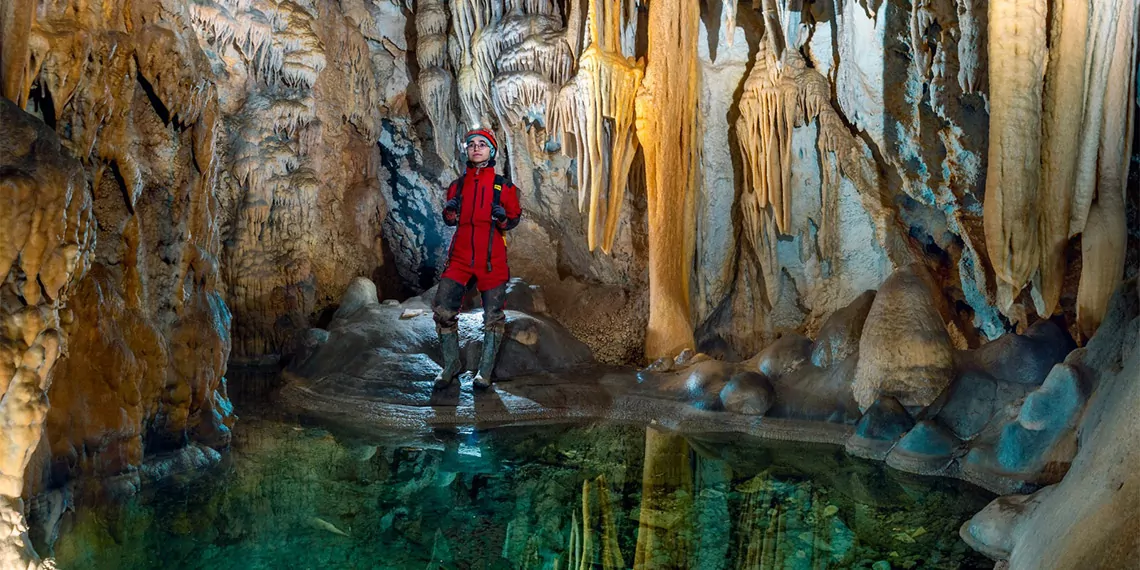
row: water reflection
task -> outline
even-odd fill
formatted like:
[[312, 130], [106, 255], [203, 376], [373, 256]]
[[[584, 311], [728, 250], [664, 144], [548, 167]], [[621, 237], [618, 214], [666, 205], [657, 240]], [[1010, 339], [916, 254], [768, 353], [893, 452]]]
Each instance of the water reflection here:
[[968, 550], [957, 536], [957, 527], [990, 498], [964, 486], [903, 476], [871, 463], [851, 460], [836, 449], [748, 440], [737, 436], [685, 437], [659, 429], [609, 425], [438, 431], [422, 438], [394, 433], [389, 441], [363, 441], [272, 420], [245, 417], [235, 432], [234, 452], [218, 470], [193, 481], [152, 489], [127, 504], [79, 507], [68, 518], [54, 550], [59, 568], [511, 568], [572, 570], [634, 568], [767, 569], [987, 567], [984, 559]]

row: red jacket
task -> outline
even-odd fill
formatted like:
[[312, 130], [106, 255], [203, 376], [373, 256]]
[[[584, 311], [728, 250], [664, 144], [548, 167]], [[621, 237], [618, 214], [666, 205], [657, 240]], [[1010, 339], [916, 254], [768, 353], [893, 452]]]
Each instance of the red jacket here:
[[464, 175], [451, 184], [447, 193], [448, 202], [461, 193], [460, 206], [457, 219], [449, 210], [444, 211], [444, 220], [449, 225], [458, 225], [449, 253], [448, 267], [460, 266], [477, 275], [481, 274], [491, 277], [498, 276], [504, 283], [509, 277], [509, 272], [504, 232], [514, 228], [519, 223], [521, 212], [517, 188], [501, 176], [499, 203], [505, 211], [506, 219], [494, 223], [492, 219], [495, 179], [494, 164], [492, 160], [486, 167], [478, 167], [469, 164]]

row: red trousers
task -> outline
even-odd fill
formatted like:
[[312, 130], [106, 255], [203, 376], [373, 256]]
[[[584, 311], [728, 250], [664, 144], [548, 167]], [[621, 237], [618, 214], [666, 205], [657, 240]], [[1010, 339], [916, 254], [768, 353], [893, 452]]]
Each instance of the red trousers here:
[[[459, 256], [453, 256], [441, 277], [466, 285], [473, 276], [476, 280], [477, 289], [481, 292], [488, 291], [506, 283], [510, 278], [510, 271], [504, 254], [499, 260], [492, 257], [491, 271], [487, 271], [486, 254], [477, 256], [473, 265], [469, 259], [463, 259]], [[495, 237], [502, 239], [500, 235]]]

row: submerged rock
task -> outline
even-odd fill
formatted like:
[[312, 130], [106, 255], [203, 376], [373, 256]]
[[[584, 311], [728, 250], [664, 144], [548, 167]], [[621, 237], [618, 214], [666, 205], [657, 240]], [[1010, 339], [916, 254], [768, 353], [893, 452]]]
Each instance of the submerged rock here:
[[884, 396], [877, 399], [866, 411], [856, 426], [855, 434], [848, 440], [845, 447], [848, 452], [856, 456], [882, 460], [901, 437], [915, 426], [915, 421], [901, 404], [894, 397]]
[[887, 464], [898, 469], [919, 474], [942, 474], [960, 445], [959, 441], [946, 428], [931, 420], [924, 420], [916, 424], [894, 447], [887, 456]]

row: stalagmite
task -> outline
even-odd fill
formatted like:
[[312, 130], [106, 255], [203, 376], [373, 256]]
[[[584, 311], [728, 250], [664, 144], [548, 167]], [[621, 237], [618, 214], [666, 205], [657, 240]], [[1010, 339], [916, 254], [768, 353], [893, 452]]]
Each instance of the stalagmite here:
[[1039, 257], [1038, 228], [1038, 212], [1040, 167], [1041, 97], [1046, 59], [1046, 20], [1047, 6], [1045, 0], [994, 0], [989, 5], [990, 121], [990, 137], [984, 207], [984, 224], [987, 250], [999, 281], [998, 288], [999, 308], [1004, 311], [1008, 309], [1037, 266]]
[[1039, 239], [1041, 244], [1039, 274], [1037, 288], [1041, 302], [1037, 309], [1038, 314], [1044, 317], [1054, 314], [1059, 300], [1066, 266], [1066, 249], [1069, 238], [1070, 212], [1072, 201], [1085, 89], [1085, 72], [1084, 68], [1089, 6], [1088, 0], [1061, 0], [1055, 4], [1050, 37], [1049, 59], [1045, 84], [1042, 136]]
[[[587, 231], [588, 246], [592, 250], [600, 243], [603, 252], [610, 253], [616, 233], [618, 220], [631, 165], [636, 152], [634, 101], [644, 73], [644, 62], [633, 59], [634, 48], [630, 32], [636, 25], [636, 14], [630, 9], [635, 3], [628, 0], [619, 7], [609, 6], [603, 2], [591, 2], [587, 17], [590, 23], [591, 41], [580, 57], [578, 75], [561, 88], [547, 125], [555, 138], [570, 132], [575, 138], [573, 147], [563, 143], [563, 152], [575, 154], [578, 161], [578, 192], [580, 209], [590, 207]], [[605, 220], [599, 233], [599, 218]]]
[[637, 135], [643, 145], [646, 169], [648, 219], [650, 311], [645, 346], [646, 356], [652, 359], [675, 354], [694, 344], [690, 315], [689, 282], [695, 239], [693, 204], [699, 175], [700, 137], [697, 113], [697, 39], [699, 31], [699, 4], [694, 0], [684, 0], [674, 3], [654, 4], [649, 10], [648, 61], [645, 77], [635, 102]]
[[1109, 301], [1124, 275], [1127, 235], [1125, 192], [1135, 113], [1133, 93], [1136, 64], [1136, 20], [1138, 7], [1135, 0], [1125, 0], [1118, 5], [1116, 38], [1110, 53], [1109, 73], [1104, 79], [1106, 84], [1097, 173], [1096, 199], [1090, 210], [1082, 241], [1082, 270], [1077, 299], [1077, 320], [1081, 334], [1090, 338], [1104, 317]]

